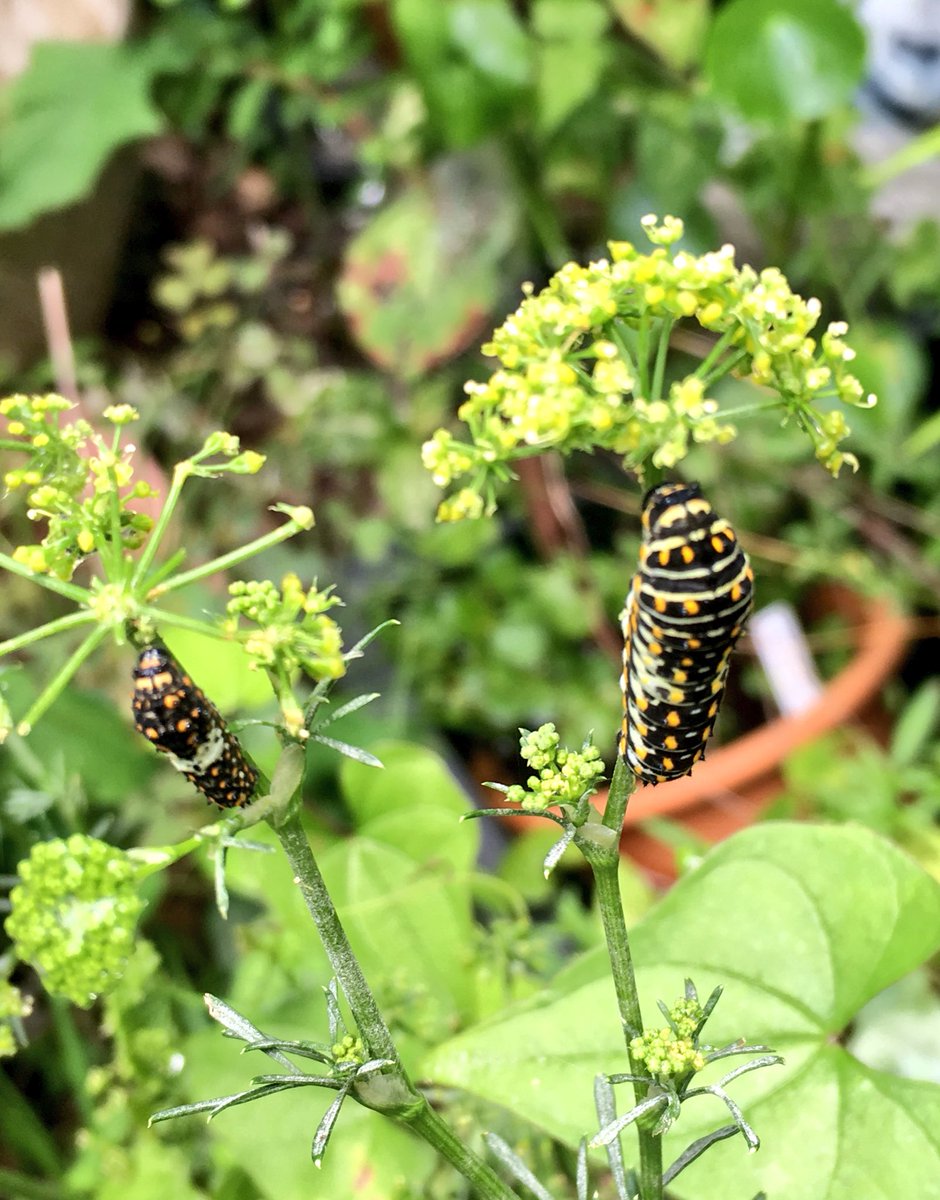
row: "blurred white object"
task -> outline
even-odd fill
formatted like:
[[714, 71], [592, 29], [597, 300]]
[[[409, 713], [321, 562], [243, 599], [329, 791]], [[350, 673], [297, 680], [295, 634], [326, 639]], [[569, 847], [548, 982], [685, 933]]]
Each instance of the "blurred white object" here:
[[15, 77], [24, 70], [28, 62], [32, 45], [41, 41], [118, 41], [125, 35], [130, 15], [131, 0], [0, 0], [0, 82]]
[[823, 690], [809, 647], [795, 610], [786, 602], [776, 601], [755, 612], [749, 622], [748, 631], [758, 659], [762, 667], [780, 713], [786, 716], [805, 712], [817, 701]]
[[[855, 148], [866, 163], [879, 163], [905, 146], [916, 133], [940, 120], [940, 0], [857, 0], [856, 13], [868, 37], [867, 76], [856, 102], [862, 116], [854, 138]], [[872, 198], [871, 208], [896, 234], [903, 234], [920, 219], [940, 220], [940, 158], [935, 158], [910, 168], [880, 188]]]
[[868, 36], [868, 48], [866, 88], [868, 99], [906, 123], [916, 126], [931, 124], [940, 118], [940, 0], [859, 0], [856, 13]]

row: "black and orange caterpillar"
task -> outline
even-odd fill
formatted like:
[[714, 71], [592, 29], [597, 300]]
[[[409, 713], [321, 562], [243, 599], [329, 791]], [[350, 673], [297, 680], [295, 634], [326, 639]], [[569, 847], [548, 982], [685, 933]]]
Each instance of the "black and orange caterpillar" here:
[[703, 755], [720, 706], [732, 651], [752, 610], [754, 572], [728, 521], [716, 514], [696, 483], [669, 483], [652, 488], [643, 501], [640, 567], [632, 582], [623, 614], [624, 645], [621, 684], [625, 706], [618, 750], [641, 783], [655, 784], [687, 775]]
[[140, 651], [133, 675], [134, 687], [132, 705], [136, 728], [210, 801], [223, 808], [242, 807], [251, 801], [257, 782], [257, 772], [247, 761], [239, 743], [213, 705], [162, 643], [154, 642]]

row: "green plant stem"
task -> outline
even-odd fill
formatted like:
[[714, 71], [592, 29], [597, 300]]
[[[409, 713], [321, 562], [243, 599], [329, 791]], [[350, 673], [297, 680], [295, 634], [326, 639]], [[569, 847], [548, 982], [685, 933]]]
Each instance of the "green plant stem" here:
[[415, 1089], [403, 1067], [393, 1039], [352, 950], [315, 859], [295, 807], [282, 823], [273, 826], [322, 941], [333, 970], [344, 994], [369, 1057], [385, 1059], [392, 1064], [394, 1076], [401, 1085], [395, 1106], [384, 1110], [407, 1125], [431, 1145], [468, 1180], [481, 1200], [516, 1200], [513, 1194], [486, 1163], [466, 1147], [446, 1122], [432, 1109], [423, 1095]]
[[39, 718], [44, 714], [60, 695], [83, 662], [87, 659], [108, 635], [109, 627], [99, 624], [84, 640], [60, 669], [43, 691], [17, 726], [17, 733], [25, 737]]
[[668, 353], [671, 332], [674, 322], [671, 317], [663, 321], [659, 330], [658, 339], [650, 399], [653, 400], [662, 398], [666, 362]]
[[714, 378], [714, 372], [721, 357], [728, 348], [733, 345], [734, 338], [737, 328], [725, 332], [718, 340], [717, 340], [703, 360], [699, 363], [694, 373], [698, 377], [704, 380], [708, 378]]
[[4, 553], [0, 552], [0, 568], [1, 568], [59, 594], [83, 606], [90, 602], [91, 594], [88, 590], [66, 581], [58, 579], [52, 576], [38, 573]]
[[152, 562], [153, 562], [179, 500], [183, 485], [190, 475], [188, 464], [176, 464], [167, 496], [138, 561], [132, 577], [132, 587], [138, 586], [145, 577]]
[[274, 827], [309, 912], [314, 921], [333, 970], [341, 986], [369, 1058], [387, 1059], [401, 1070], [401, 1062], [390, 1032], [378, 1009], [374, 997], [350, 945], [311, 849], [298, 813], [295, 808], [282, 823]]
[[637, 783], [635, 777], [626, 764], [622, 756], [618, 754], [611, 780], [604, 812], [602, 818], [602, 823], [608, 828], [619, 832], [622, 828], [628, 803]]
[[150, 601], [205, 577], [221, 572], [250, 558], [257, 554], [282, 542], [300, 532], [305, 531], [305, 526], [291, 517], [283, 526], [237, 549], [192, 569], [174, 576], [152, 588], [147, 597]]
[[85, 1125], [90, 1125], [94, 1118], [94, 1109], [87, 1090], [86, 1081], [90, 1065], [86, 1044], [77, 1031], [70, 1006], [59, 996], [49, 996], [49, 1002], [52, 1021], [58, 1041], [58, 1061], [69, 1083], [70, 1094]]
[[409, 1123], [411, 1128], [432, 1146], [468, 1180], [481, 1200], [517, 1200], [515, 1193], [510, 1190], [488, 1165], [481, 1160], [456, 1134], [452, 1127], [444, 1121], [426, 1100]]
[[747, 358], [747, 351], [740, 350], [729, 354], [719, 362], [708, 373], [701, 373], [697, 370], [694, 374], [701, 379], [705, 390], [710, 389], [714, 383], [728, 374], [741, 362]]
[[723, 419], [751, 414], [776, 408], [785, 408], [785, 402], [779, 396], [772, 399], [751, 404], [741, 405], [726, 409], [721, 409], [718, 415]]
[[91, 623], [97, 619], [93, 613], [84, 609], [52, 620], [43, 625], [0, 643], [0, 658], [32, 643], [83, 624]]
[[[630, 1046], [632, 1038], [642, 1032], [643, 1024], [628, 934], [625, 926], [619, 880], [619, 845], [615, 862], [592, 862], [596, 898], [602, 921], [618, 1006], [632, 1075], [644, 1074], [643, 1064], [635, 1061]], [[640, 1161], [639, 1174], [640, 1200], [662, 1200], [662, 1137], [654, 1136], [641, 1120], [637, 1125]], [[637, 1105], [645, 1099], [649, 1088], [646, 1083], [635, 1082], [633, 1086]]]
[[142, 605], [139, 611], [139, 615], [150, 619], [157, 627], [164, 626], [183, 629], [218, 640], [232, 642], [232, 636], [216, 625], [211, 625], [205, 620], [189, 617], [150, 605]]
[[553, 270], [557, 270], [572, 259], [573, 254], [562, 227], [557, 218], [555, 207], [547, 200], [542, 187], [542, 177], [538, 161], [519, 138], [508, 137], [505, 149], [504, 161], [510, 170], [516, 187], [520, 195], [532, 230], [547, 261]]
[[[644, 1075], [643, 1064], [636, 1062], [630, 1048], [631, 1039], [642, 1032], [643, 1024], [628, 933], [625, 925], [619, 878], [620, 858], [619, 841], [626, 809], [636, 781], [622, 757], [618, 755], [601, 824], [613, 837], [577, 839], [593, 872], [597, 904], [601, 916], [621, 1023], [632, 1075]], [[662, 1200], [662, 1137], [652, 1135], [643, 1122], [637, 1122], [640, 1160], [639, 1176], [640, 1200]], [[648, 1085], [641, 1081], [633, 1084], [636, 1104], [647, 1098]]]
[[641, 395], [647, 400], [656, 399], [651, 394], [651, 387], [649, 369], [650, 364], [649, 360], [650, 356], [649, 342], [650, 336], [650, 318], [648, 310], [643, 310], [637, 329], [637, 348], [636, 363], [638, 370]]
[[910, 169], [934, 158], [940, 153], [940, 124], [925, 131], [909, 141], [897, 151], [878, 163], [869, 164], [860, 171], [860, 178], [863, 185], [874, 190]]

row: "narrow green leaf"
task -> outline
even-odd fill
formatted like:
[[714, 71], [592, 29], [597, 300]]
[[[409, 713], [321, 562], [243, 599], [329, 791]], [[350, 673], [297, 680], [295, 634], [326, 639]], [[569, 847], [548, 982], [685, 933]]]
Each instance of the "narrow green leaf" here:
[[494, 1155], [502, 1164], [515, 1180], [521, 1183], [531, 1191], [537, 1200], [553, 1200], [552, 1196], [532, 1172], [527, 1165], [512, 1149], [504, 1140], [495, 1133], [487, 1132], [484, 1136], [484, 1140]]
[[311, 1145], [311, 1156], [315, 1164], [319, 1165], [326, 1150], [334, 1125], [348, 1093], [348, 1085], [340, 1093], [329, 1106], [320, 1121]]
[[935, 733], [940, 712], [940, 681], [932, 679], [920, 686], [907, 703], [895, 725], [890, 744], [890, 758], [898, 766], [909, 766], [920, 756]]
[[335, 976], [324, 990], [327, 1011], [329, 1032], [332, 1045], [336, 1044], [347, 1034], [348, 1030], [339, 1005], [338, 992], [338, 984]]
[[250, 1090], [232, 1094], [228, 1096], [215, 1098], [176, 1106], [158, 1111], [150, 1116], [148, 1120], [148, 1126], [164, 1121], [206, 1112], [213, 1113], [218, 1110], [218, 1106], [225, 1103], [250, 1094]]
[[368, 693], [355, 698], [344, 704], [324, 718], [317, 726], [318, 732], [332, 723], [372, 702], [379, 697], [381, 693]]
[[[220, 1024], [232, 1036], [246, 1042], [265, 1041], [265, 1035], [247, 1019], [221, 999], [206, 992], [204, 1000], [210, 1016]], [[293, 1072], [298, 1072], [299, 1068], [277, 1050], [267, 1052], [272, 1059], [279, 1062]]]
[[737, 1135], [739, 1130], [737, 1125], [731, 1124], [719, 1128], [690, 1144], [686, 1149], [663, 1173], [663, 1184], [670, 1184], [684, 1168], [692, 1163], [712, 1145], [718, 1142]]
[[578, 1150], [576, 1170], [576, 1178], [577, 1200], [588, 1200], [588, 1192], [589, 1180], [586, 1139], [582, 1138], [578, 1146]]
[[383, 762], [369, 752], [359, 747], [353, 746], [348, 743], [312, 732], [310, 740], [316, 742], [336, 751], [347, 758], [373, 768], [383, 768]]
[[[595, 1077], [594, 1086], [594, 1097], [599, 1126], [603, 1128], [617, 1118], [615, 1090], [607, 1076], [600, 1074]], [[629, 1188], [625, 1170], [622, 1147], [619, 1139], [615, 1139], [607, 1143], [606, 1150], [609, 1166], [616, 1190], [618, 1200], [633, 1200], [634, 1191]]]

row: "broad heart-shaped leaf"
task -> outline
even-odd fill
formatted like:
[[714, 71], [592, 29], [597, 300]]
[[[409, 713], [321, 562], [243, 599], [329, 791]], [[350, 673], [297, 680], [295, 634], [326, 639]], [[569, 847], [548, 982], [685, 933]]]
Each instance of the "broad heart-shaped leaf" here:
[[515, 200], [507, 188], [508, 175], [498, 155], [483, 152], [446, 158], [384, 208], [348, 247], [337, 293], [354, 338], [375, 363], [402, 379], [413, 380], [473, 344], [490, 321], [490, 312], [505, 286], [501, 265], [515, 238], [518, 217]]
[[[653, 909], [631, 936], [646, 1021], [657, 1026], [656, 998], [670, 1003], [682, 994], [684, 977], [691, 977], [703, 998], [719, 983], [726, 989], [706, 1029], [709, 1042], [719, 1046], [739, 1037], [768, 1044], [785, 1056], [785, 1064], [734, 1080], [729, 1089], [762, 1139], [760, 1153], [748, 1156], [738, 1137], [714, 1147], [671, 1185], [675, 1196], [697, 1200], [749, 1200], [759, 1191], [788, 1200], [853, 1200], [895, 1197], [940, 1198], [940, 1087], [869, 1071], [835, 1042], [860, 1006], [883, 988], [921, 963], [940, 947], [940, 886], [892, 844], [861, 828], [768, 823], [743, 832], [716, 848]], [[596, 1129], [591, 1093], [594, 1074], [628, 1069], [605, 958], [593, 951], [569, 970], [543, 1002], [457, 1037], [427, 1056], [421, 1071], [428, 1078], [465, 1089], [509, 1108], [571, 1144]], [[717, 1099], [706, 1097], [690, 1101], [666, 1142], [666, 1163], [710, 1128], [727, 1123], [727, 1111]], [[622, 1092], [621, 1111], [632, 1101]]]
[[0, 229], [16, 228], [41, 213], [76, 201], [87, 195], [112, 152], [126, 143], [159, 130], [160, 117], [148, 98], [153, 67], [147, 58], [122, 45], [52, 42], [35, 45], [28, 68], [0, 99]]
[[849, 7], [838, 0], [733, 0], [719, 11], [710, 30], [705, 59], [706, 74], [716, 95], [734, 105], [746, 119], [776, 121], [817, 119], [848, 100], [862, 79], [865, 54], [865, 36]]
[[347, 805], [355, 817], [358, 831], [364, 837], [393, 845], [419, 863], [447, 862], [457, 872], [468, 872], [474, 867], [481, 832], [474, 823], [461, 823], [460, 818], [472, 807], [471, 802], [439, 756], [424, 748], [410, 743], [387, 741], [371, 745], [370, 750], [381, 760], [384, 769], [379, 770], [347, 759], [341, 764], [340, 779]]

